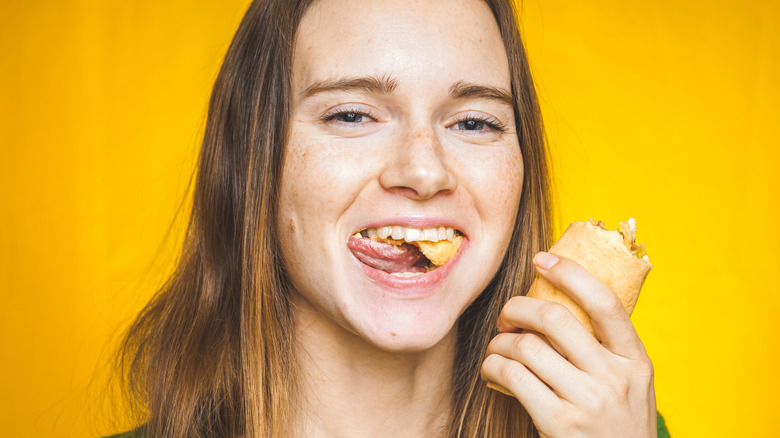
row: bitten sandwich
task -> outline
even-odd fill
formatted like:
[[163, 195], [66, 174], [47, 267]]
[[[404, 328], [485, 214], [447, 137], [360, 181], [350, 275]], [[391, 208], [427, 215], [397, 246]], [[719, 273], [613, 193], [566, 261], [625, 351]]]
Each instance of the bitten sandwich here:
[[[652, 266], [646, 253], [644, 245], [637, 245], [635, 241], [636, 221], [632, 218], [627, 221], [621, 222], [619, 230], [607, 230], [603, 222], [599, 221], [575, 222], [570, 225], [556, 243], [550, 248], [549, 252], [569, 258], [577, 262], [612, 290], [620, 299], [627, 312], [631, 314], [636, 304], [642, 286]], [[581, 323], [593, 333], [590, 318], [573, 300], [538, 274], [528, 292], [527, 296], [557, 302], [567, 307]]]

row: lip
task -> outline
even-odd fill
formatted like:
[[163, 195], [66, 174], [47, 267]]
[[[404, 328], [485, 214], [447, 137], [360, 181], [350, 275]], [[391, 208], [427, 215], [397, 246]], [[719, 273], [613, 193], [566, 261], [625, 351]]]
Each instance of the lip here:
[[[431, 294], [438, 289], [438, 288], [458, 262], [461, 255], [464, 251], [468, 250], [470, 243], [469, 239], [464, 238], [463, 242], [454, 257], [443, 265], [429, 272], [413, 277], [399, 277], [378, 269], [373, 268], [363, 263], [359, 260], [350, 252], [350, 256], [360, 267], [368, 278], [374, 283], [383, 287], [383, 289], [401, 297], [416, 298], [424, 297]], [[396, 226], [401, 224], [395, 222]]]

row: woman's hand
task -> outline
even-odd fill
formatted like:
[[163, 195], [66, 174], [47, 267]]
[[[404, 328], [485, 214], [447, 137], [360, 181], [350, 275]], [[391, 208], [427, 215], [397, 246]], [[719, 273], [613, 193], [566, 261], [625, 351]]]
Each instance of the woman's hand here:
[[580, 324], [566, 308], [559, 304], [527, 297], [514, 297], [504, 306], [498, 321], [499, 334], [490, 342], [482, 369], [482, 378], [506, 388], [519, 400], [528, 412], [542, 437], [656, 437], [656, 407], [652, 364], [621, 302], [611, 290], [574, 261], [547, 253], [538, 253], [534, 260], [538, 272], [555, 286], [566, 293], [590, 315], [597, 340]]

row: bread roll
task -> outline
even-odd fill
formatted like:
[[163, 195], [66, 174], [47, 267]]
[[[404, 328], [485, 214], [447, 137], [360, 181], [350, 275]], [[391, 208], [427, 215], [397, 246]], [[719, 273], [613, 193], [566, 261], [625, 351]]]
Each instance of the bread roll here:
[[[631, 314], [636, 304], [642, 286], [652, 266], [645, 252], [644, 245], [636, 245], [635, 240], [636, 224], [632, 218], [625, 222], [621, 222], [621, 230], [607, 230], [602, 221], [573, 222], [566, 230], [557, 242], [550, 248], [549, 252], [569, 258], [577, 262], [608, 287], [618, 296], [627, 312]], [[589, 317], [568, 295], [556, 288], [538, 273], [526, 296], [553, 301], [565, 305], [587, 329], [593, 333], [592, 325]]]

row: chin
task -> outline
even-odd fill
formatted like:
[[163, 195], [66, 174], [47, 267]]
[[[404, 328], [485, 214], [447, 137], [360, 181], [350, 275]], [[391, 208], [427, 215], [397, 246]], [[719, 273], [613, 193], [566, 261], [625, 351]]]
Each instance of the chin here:
[[403, 313], [376, 315], [363, 323], [360, 329], [356, 330], [358, 335], [377, 348], [386, 352], [405, 353], [416, 353], [425, 351], [435, 347], [453, 333], [456, 317], [440, 314], [431, 314], [427, 312], [420, 312], [408, 311]]

